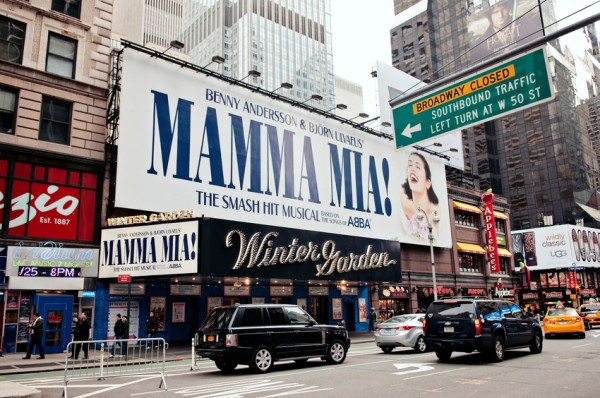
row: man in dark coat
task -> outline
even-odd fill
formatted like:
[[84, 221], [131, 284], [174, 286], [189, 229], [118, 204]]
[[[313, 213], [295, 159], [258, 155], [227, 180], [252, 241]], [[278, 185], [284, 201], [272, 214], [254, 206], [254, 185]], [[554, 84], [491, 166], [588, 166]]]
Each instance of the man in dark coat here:
[[[158, 330], [158, 320], [155, 315], [153, 311], [150, 311], [149, 315], [149, 319], [147, 321], [147, 330], [146, 330], [148, 338], [155, 338]], [[149, 341], [146, 348], [148, 349], [152, 347], [153, 341]]]
[[118, 343], [121, 349], [121, 353], [123, 353], [123, 345], [124, 343], [126, 348], [126, 343], [121, 342], [117, 341], [123, 339], [128, 339], [127, 333], [125, 331], [126, 326], [121, 318], [121, 314], [117, 314], [116, 321], [113, 328], [114, 334], [114, 341], [111, 352], [110, 358], [113, 358], [115, 354], [115, 349]]
[[32, 319], [34, 320], [28, 324], [30, 336], [30, 340], [28, 348], [26, 355], [23, 359], [30, 359], [35, 345], [39, 346], [39, 355], [38, 359], [44, 359], [45, 357], [43, 344], [42, 340], [43, 334], [43, 319], [38, 313], [34, 313]]
[[[89, 338], [89, 334], [91, 327], [86, 314], [82, 312], [77, 321], [75, 327], [74, 336], [74, 340], [79, 341], [86, 342]], [[75, 349], [74, 358], [77, 359], [83, 345], [84, 359], [88, 359], [88, 343], [75, 343]], [[72, 354], [69, 358], [73, 358]]]

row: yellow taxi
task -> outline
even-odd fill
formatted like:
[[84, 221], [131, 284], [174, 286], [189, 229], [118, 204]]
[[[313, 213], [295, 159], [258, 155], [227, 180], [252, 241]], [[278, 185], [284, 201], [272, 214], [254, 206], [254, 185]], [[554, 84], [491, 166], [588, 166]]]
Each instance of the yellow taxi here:
[[595, 325], [600, 324], [600, 303], [594, 302], [584, 303], [579, 307], [579, 312], [584, 319], [584, 322], [587, 330], [589, 330]]
[[585, 338], [585, 327], [583, 319], [579, 314], [576, 309], [567, 307], [558, 302], [556, 306], [548, 309], [545, 315], [543, 323], [544, 331], [546, 338], [560, 334], [575, 334], [581, 338]]

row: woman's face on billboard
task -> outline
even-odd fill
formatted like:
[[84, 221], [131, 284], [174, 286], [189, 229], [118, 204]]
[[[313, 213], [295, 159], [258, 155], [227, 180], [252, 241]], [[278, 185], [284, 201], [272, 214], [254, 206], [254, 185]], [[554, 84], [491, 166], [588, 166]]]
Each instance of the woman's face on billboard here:
[[407, 173], [407, 177], [409, 185], [413, 193], [425, 193], [431, 184], [429, 180], [426, 175], [425, 165], [423, 159], [417, 155], [411, 154], [408, 159]]

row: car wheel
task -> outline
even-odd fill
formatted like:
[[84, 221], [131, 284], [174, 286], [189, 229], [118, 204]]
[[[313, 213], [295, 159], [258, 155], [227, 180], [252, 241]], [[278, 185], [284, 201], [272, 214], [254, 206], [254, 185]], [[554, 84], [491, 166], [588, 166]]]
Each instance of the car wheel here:
[[530, 352], [537, 354], [542, 352], [543, 344], [543, 338], [541, 332], [537, 331], [536, 331], [534, 335], [533, 341], [530, 347]]
[[437, 356], [439, 360], [444, 361], [449, 360], [452, 354], [452, 351], [450, 350], [444, 349], [440, 349], [435, 351], [436, 355]]
[[230, 372], [234, 370], [237, 366], [238, 364], [234, 362], [222, 360], [215, 360], [215, 364], [218, 369], [224, 372]]
[[327, 348], [326, 359], [327, 362], [333, 364], [339, 364], [343, 363], [346, 357], [347, 351], [347, 347], [342, 341], [338, 340], [334, 340]]
[[383, 352], [387, 354], [392, 352], [393, 348], [394, 347], [380, 347]]
[[419, 336], [414, 347], [414, 350], [419, 353], [423, 353], [427, 351], [427, 345], [425, 340], [423, 336]]
[[579, 338], [581, 339], [585, 339], [586, 337], [586, 336], [585, 332], [581, 332], [583, 333], [579, 333]]
[[497, 336], [494, 336], [492, 349], [490, 353], [494, 361], [499, 362], [503, 361], [504, 357], [504, 342], [502, 338], [500, 336], [496, 335]]
[[265, 346], [259, 346], [254, 352], [251, 357], [249, 365], [251, 369], [255, 372], [262, 373], [266, 373], [272, 368], [274, 359], [272, 351], [269, 347]]

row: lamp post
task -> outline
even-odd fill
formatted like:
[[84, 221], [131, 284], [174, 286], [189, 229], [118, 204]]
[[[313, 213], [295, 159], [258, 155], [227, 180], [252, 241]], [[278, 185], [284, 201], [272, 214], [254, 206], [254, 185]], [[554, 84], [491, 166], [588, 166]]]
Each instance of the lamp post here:
[[440, 220], [436, 210], [434, 213], [431, 222], [426, 214], [419, 206], [417, 216], [418, 220], [426, 219], [428, 231], [428, 236], [430, 244], [430, 251], [432, 274], [433, 288], [434, 300], [438, 300], [437, 293], [437, 289], [435, 268], [435, 264], [433, 244], [434, 240], [433, 229], [433, 223], [438, 223]]

